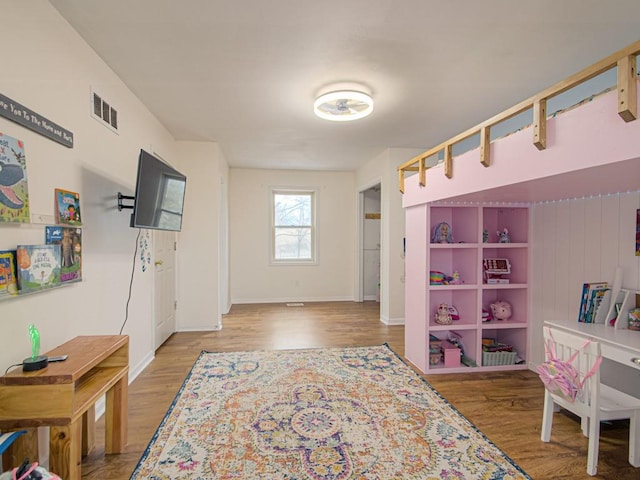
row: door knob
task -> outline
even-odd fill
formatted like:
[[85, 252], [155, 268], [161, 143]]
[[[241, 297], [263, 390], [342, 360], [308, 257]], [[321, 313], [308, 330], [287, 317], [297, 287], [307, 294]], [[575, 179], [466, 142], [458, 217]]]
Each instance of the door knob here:
[[153, 265], [158, 266], [163, 264], [163, 261], [159, 260], [158, 260], [153, 263], [155, 264]]

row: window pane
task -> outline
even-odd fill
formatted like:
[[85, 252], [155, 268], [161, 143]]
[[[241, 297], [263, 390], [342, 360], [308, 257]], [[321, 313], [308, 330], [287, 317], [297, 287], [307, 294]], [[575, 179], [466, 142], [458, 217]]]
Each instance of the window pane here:
[[274, 194], [274, 218], [275, 226], [311, 226], [312, 217], [311, 200], [311, 194]]
[[311, 253], [311, 228], [294, 228], [280, 227], [275, 229], [275, 259], [300, 259], [309, 260], [312, 258]]

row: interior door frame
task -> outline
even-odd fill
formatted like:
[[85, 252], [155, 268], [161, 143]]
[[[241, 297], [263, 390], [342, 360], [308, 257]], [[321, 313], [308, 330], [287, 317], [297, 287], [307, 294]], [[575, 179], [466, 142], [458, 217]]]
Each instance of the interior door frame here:
[[356, 249], [355, 260], [355, 286], [354, 290], [355, 294], [355, 302], [364, 302], [364, 213], [364, 192], [369, 189], [379, 185], [382, 193], [382, 178], [378, 178], [358, 187], [356, 203], [357, 204], [356, 213]]

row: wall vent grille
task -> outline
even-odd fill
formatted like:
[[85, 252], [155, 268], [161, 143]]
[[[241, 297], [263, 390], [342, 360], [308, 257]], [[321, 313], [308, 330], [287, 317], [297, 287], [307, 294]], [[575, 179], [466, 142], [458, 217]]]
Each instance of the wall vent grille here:
[[116, 133], [118, 132], [118, 111], [111, 105], [100, 95], [93, 91], [91, 93], [91, 116]]

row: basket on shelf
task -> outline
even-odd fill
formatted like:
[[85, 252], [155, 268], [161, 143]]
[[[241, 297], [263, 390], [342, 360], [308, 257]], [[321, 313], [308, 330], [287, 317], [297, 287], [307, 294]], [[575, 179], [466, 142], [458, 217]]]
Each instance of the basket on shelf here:
[[504, 351], [490, 352], [482, 351], [482, 366], [488, 366], [511, 365], [516, 363], [517, 352], [513, 351]]

